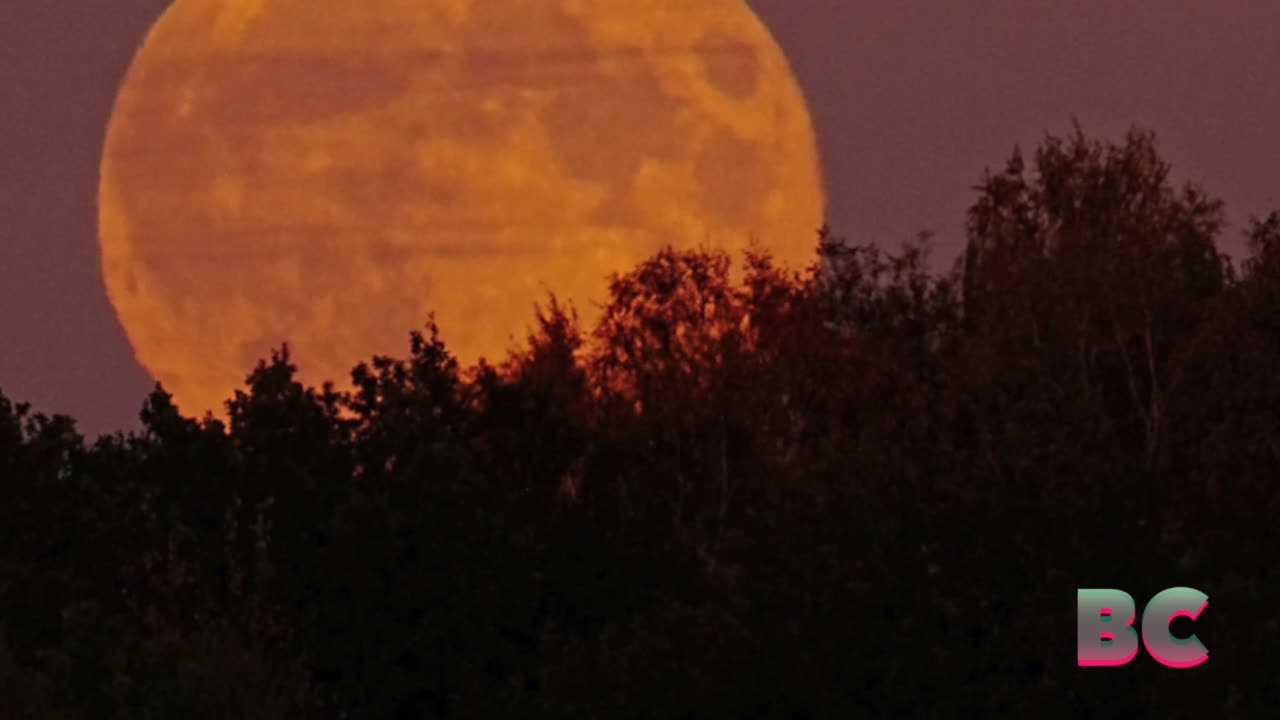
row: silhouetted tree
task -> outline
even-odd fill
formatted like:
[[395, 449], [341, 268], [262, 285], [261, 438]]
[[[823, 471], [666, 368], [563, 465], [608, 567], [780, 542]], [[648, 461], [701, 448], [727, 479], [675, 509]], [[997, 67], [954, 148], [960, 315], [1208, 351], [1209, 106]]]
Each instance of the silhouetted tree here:
[[[927, 235], [890, 250], [820, 232], [810, 267], [785, 269], [755, 251], [738, 260], [716, 251], [666, 249], [612, 279], [600, 322], [588, 329], [554, 296], [536, 311], [525, 343], [500, 363], [461, 368], [431, 321], [409, 337], [405, 358], [376, 356], [354, 368], [346, 385], [303, 386], [287, 344], [254, 367], [219, 417], [186, 418], [161, 386], [144, 399], [141, 431], [84, 441], [71, 418], [41, 415], [0, 395], [0, 717], [46, 718], [778, 718], [1274, 716], [1278, 686], [1267, 659], [1280, 633], [1269, 604], [1279, 591], [1276, 474], [1280, 469], [1280, 213], [1249, 225], [1250, 254], [1238, 273], [1217, 249], [1222, 206], [1193, 185], [1175, 187], [1152, 134], [1134, 130], [1118, 145], [1087, 139], [1078, 127], [1068, 138], [1047, 137], [1028, 165], [1019, 152], [977, 188], [964, 255], [947, 273], [929, 271]], [[1122, 587], [1141, 601], [1172, 584], [1194, 585], [1214, 600], [1195, 628], [1217, 654], [1190, 682], [1142, 657], [1126, 668], [1091, 674], [1075, 668], [1071, 597], [1077, 587]]]

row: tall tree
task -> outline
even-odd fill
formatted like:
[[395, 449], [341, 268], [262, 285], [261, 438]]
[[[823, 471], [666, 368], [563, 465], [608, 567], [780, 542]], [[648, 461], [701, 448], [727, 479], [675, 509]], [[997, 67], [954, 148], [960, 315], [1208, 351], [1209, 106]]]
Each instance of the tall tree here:
[[1053, 413], [1080, 412], [1073, 422], [1098, 429], [1088, 441], [1108, 443], [1112, 437], [1145, 468], [1155, 468], [1166, 445], [1169, 400], [1191, 381], [1179, 365], [1180, 350], [1228, 281], [1228, 262], [1214, 244], [1222, 225], [1222, 205], [1192, 184], [1174, 187], [1153, 133], [1133, 129], [1120, 145], [1088, 139], [1078, 127], [1068, 138], [1048, 137], [1036, 154], [1032, 175], [1017, 150], [1002, 173], [986, 175], [969, 217], [964, 266], [964, 311], [969, 330], [989, 345], [986, 358], [1007, 358], [1000, 399], [990, 398], [1009, 412]]

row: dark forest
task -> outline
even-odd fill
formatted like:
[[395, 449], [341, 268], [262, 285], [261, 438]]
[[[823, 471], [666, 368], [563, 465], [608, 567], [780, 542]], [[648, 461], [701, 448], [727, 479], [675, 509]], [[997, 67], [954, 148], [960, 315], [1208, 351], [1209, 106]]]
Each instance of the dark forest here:
[[[1119, 142], [1094, 140], [1077, 129], [983, 175], [968, 216], [966, 249], [948, 272], [931, 270], [927, 235], [892, 249], [819, 232], [812, 267], [792, 273], [763, 255], [667, 250], [612, 280], [600, 322], [588, 329], [554, 296], [531, 312], [529, 337], [504, 360], [459, 368], [430, 318], [410, 335], [405, 358], [374, 357], [320, 388], [299, 385], [286, 340], [227, 402], [227, 419], [185, 417], [160, 386], [141, 403], [142, 430], [86, 439], [70, 417], [44, 415], [0, 393], [0, 717], [277, 720], [283, 718], [864, 718], [1275, 717], [1280, 704], [1276, 667], [1280, 439], [1280, 213], [1250, 223], [1248, 257], [1225, 255], [1223, 204], [1195, 185], [1175, 185], [1152, 132], [1136, 129]], [[1193, 628], [1212, 653], [1203, 667], [1174, 671], [1145, 654], [1118, 669], [1076, 668], [1076, 588], [1123, 588], [1140, 603], [1172, 585], [1202, 589], [1212, 602]]]

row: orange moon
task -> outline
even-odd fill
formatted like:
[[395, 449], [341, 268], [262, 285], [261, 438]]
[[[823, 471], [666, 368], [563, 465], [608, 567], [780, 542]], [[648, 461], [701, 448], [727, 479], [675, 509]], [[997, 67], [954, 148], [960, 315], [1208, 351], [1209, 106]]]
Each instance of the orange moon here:
[[551, 292], [574, 303], [588, 327], [596, 318], [611, 272], [625, 271], [667, 245], [741, 250], [755, 243], [792, 267], [812, 261], [825, 204], [813, 127], [801, 92], [780, 48], [744, 0], [373, 0], [319, 4], [311, 0], [177, 0], [150, 31], [126, 75], [107, 130], [99, 187], [99, 230], [105, 286], [139, 361], [188, 414], [217, 413], [256, 362], [288, 341], [306, 383], [346, 382], [354, 364], [375, 354], [404, 356], [408, 335], [434, 312], [447, 346], [465, 363], [502, 360], [533, 319], [533, 306]]

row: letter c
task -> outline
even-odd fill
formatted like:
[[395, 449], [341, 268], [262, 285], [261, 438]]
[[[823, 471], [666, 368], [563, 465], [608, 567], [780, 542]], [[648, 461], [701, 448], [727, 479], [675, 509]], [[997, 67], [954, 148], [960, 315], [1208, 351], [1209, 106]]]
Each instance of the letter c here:
[[1168, 667], [1183, 669], [1198, 666], [1208, 659], [1209, 653], [1194, 633], [1186, 639], [1175, 638], [1169, 628], [1170, 622], [1183, 615], [1195, 621], [1208, 605], [1208, 596], [1194, 588], [1176, 587], [1165, 590], [1153, 597], [1144, 612], [1142, 624], [1142, 636], [1147, 651], [1155, 660]]

